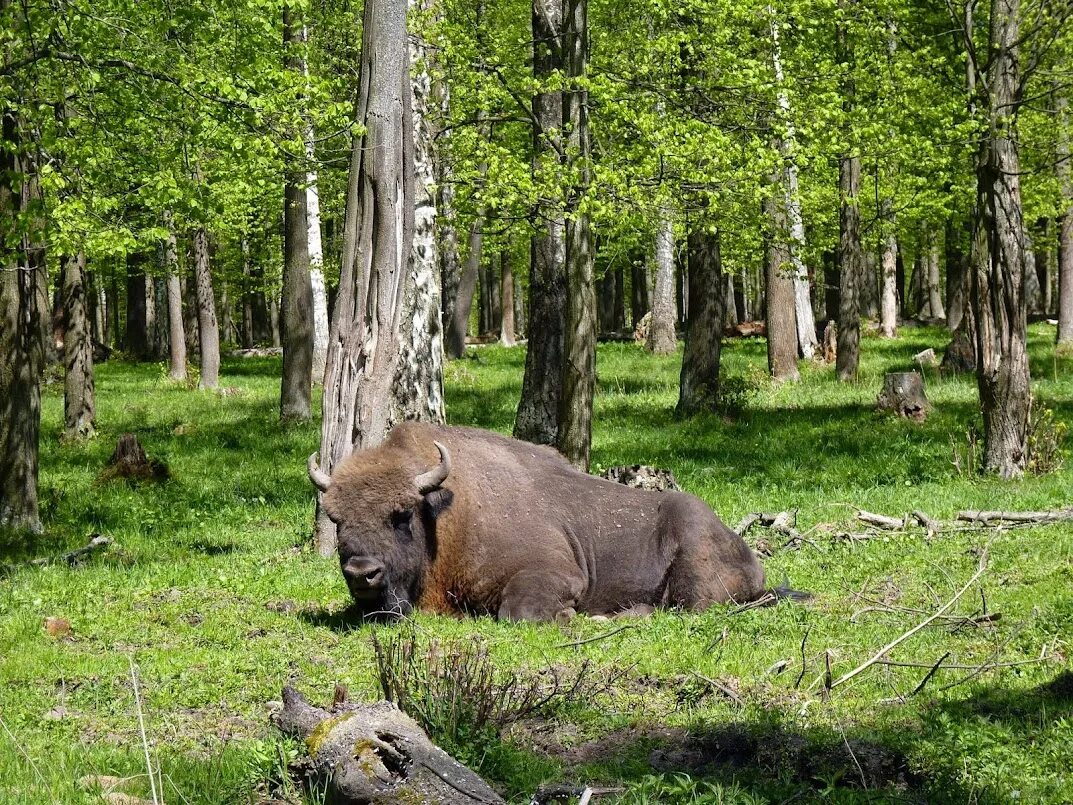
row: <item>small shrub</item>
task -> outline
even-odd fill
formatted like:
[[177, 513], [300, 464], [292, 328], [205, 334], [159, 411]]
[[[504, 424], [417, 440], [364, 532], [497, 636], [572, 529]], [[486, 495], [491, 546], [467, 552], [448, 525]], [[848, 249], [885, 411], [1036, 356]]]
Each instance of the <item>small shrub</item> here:
[[445, 742], [456, 752], [484, 738], [497, 736], [506, 725], [527, 717], [548, 715], [571, 703], [588, 699], [611, 682], [597, 682], [588, 661], [576, 668], [547, 668], [539, 672], [499, 674], [494, 667], [485, 641], [479, 639], [445, 642], [434, 640], [426, 646], [420, 645], [415, 631], [402, 632], [382, 643], [375, 634], [371, 638], [376, 658], [378, 678], [383, 696], [416, 720], [436, 740]]
[[745, 413], [753, 399], [761, 388], [762, 380], [753, 375], [728, 375], [721, 378], [720, 383], [719, 396], [716, 406], [717, 412], [731, 417], [738, 417]]
[[1027, 445], [1026, 472], [1036, 475], [1045, 475], [1060, 470], [1064, 463], [1064, 453], [1063, 448], [1068, 431], [1066, 423], [1056, 420], [1053, 410], [1041, 405], [1037, 406], [1033, 405], [1030, 410]]

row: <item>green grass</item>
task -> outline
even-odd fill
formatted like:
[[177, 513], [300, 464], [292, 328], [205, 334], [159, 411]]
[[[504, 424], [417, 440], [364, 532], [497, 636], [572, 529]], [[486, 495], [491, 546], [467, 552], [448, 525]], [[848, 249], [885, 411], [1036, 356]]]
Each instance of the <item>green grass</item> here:
[[[872, 410], [883, 372], [912, 366], [912, 354], [946, 340], [939, 329], [911, 329], [895, 342], [866, 338], [859, 382], [837, 385], [830, 367], [806, 367], [800, 384], [776, 386], [765, 380], [765, 345], [742, 339], [726, 345], [725, 370], [755, 385], [745, 414], [674, 420], [679, 358], [654, 358], [633, 345], [600, 345], [593, 456], [595, 468], [634, 462], [667, 467], [733, 525], [749, 511], [795, 509], [812, 542], [796, 551], [779, 549], [765, 562], [770, 579], [814, 592], [814, 600], [735, 614], [723, 607], [698, 616], [664, 612], [610, 637], [570, 649], [560, 644], [604, 634], [612, 627], [580, 617], [568, 625], [535, 626], [419, 616], [416, 625], [431, 640], [486, 638], [498, 667], [510, 669], [590, 661], [626, 674], [604, 698], [564, 712], [561, 724], [510, 732], [502, 743], [466, 747], [466, 757], [513, 799], [523, 802], [541, 782], [626, 784], [629, 802], [750, 802], [788, 799], [1064, 802], [1073, 800], [1073, 683], [1062, 675], [1073, 621], [1073, 525], [987, 533], [962, 532], [927, 541], [919, 533], [855, 543], [835, 540], [825, 524], [849, 525], [854, 506], [895, 515], [917, 508], [947, 519], [963, 508], [1038, 509], [1070, 504], [1073, 470], [1008, 483], [958, 474], [950, 459], [977, 413], [974, 379], [926, 376], [933, 412], [923, 426], [880, 416]], [[150, 747], [161, 765], [168, 803], [254, 802], [296, 750], [267, 727], [267, 704], [292, 680], [314, 700], [328, 700], [335, 680], [346, 682], [354, 698], [376, 695], [369, 630], [345, 619], [346, 593], [337, 565], [307, 549], [313, 502], [303, 463], [318, 441], [318, 425], [282, 426], [277, 423], [278, 360], [225, 360], [223, 383], [242, 391], [224, 398], [171, 385], [160, 366], [111, 363], [98, 367], [98, 438], [84, 445], [61, 444], [62, 386], [46, 387], [43, 406], [41, 493], [47, 536], [28, 544], [4, 545], [0, 564], [61, 553], [100, 531], [119, 546], [81, 568], [22, 566], [0, 577], [0, 802], [95, 802], [75, 781], [88, 774], [145, 775], [129, 662], [137, 663]], [[927, 669], [874, 668], [824, 699], [820, 695], [825, 650], [837, 677], [915, 624], [921, 616], [860, 611], [856, 592], [929, 611], [971, 577], [984, 545], [991, 559], [981, 585], [998, 622], [968, 630], [931, 626], [890, 654], [897, 660], [973, 664], [995, 654], [1007, 662], [1036, 658], [1044, 647], [1059, 659], [993, 671], [943, 692], [962, 672], [940, 670], [921, 693], [898, 705], [880, 701], [914, 689]], [[524, 363], [524, 349], [477, 349], [447, 368], [448, 420], [509, 432]], [[1073, 426], [1073, 359], [1054, 360], [1050, 328], [1033, 326], [1031, 344], [1035, 399]], [[135, 431], [149, 454], [168, 462], [173, 478], [161, 486], [95, 482], [120, 432]], [[73, 630], [69, 640], [51, 639], [42, 626], [47, 616], [67, 617]], [[738, 687], [741, 704], [711, 691], [698, 675]], [[540, 752], [531, 745], [546, 731], [561, 751]], [[981, 605], [975, 589], [955, 609], [967, 614]], [[648, 761], [654, 750], [669, 771], [657, 779]], [[901, 782], [881, 770], [903, 758]], [[779, 660], [791, 660], [781, 675], [766, 673]], [[144, 775], [129, 790], [148, 795]], [[800, 685], [802, 638], [808, 663]]]

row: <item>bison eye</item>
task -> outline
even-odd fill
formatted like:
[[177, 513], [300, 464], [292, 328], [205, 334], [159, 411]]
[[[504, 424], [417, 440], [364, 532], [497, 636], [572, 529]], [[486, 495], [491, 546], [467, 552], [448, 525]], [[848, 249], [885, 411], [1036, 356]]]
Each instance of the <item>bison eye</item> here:
[[403, 541], [408, 541], [412, 539], [411, 525], [413, 513], [412, 508], [392, 513], [391, 519], [391, 523], [397, 538]]

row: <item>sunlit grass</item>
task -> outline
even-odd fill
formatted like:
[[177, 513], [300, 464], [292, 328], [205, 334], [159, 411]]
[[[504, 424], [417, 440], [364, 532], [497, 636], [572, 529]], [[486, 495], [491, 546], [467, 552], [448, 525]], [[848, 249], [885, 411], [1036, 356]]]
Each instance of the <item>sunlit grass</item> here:
[[[765, 798], [859, 797], [857, 770], [833, 771], [821, 761], [831, 747], [877, 745], [906, 756], [914, 775], [902, 793], [888, 786], [882, 796], [957, 801], [1000, 799], [1059, 802], [1073, 799], [1073, 700], [1069, 691], [1040, 688], [1063, 669], [1060, 661], [1006, 668], [940, 694], [958, 675], [941, 670], [924, 691], [904, 704], [878, 704], [917, 685], [923, 669], [876, 669], [820, 700], [824, 650], [837, 677], [916, 622], [910, 615], [858, 612], [857, 591], [928, 611], [974, 572], [980, 547], [988, 546], [987, 607], [1002, 618], [987, 628], [926, 630], [893, 654], [898, 659], [932, 663], [946, 652], [963, 665], [985, 660], [997, 650], [1008, 661], [1036, 658], [1043, 647], [1064, 656], [1073, 622], [1073, 527], [1068, 525], [990, 534], [959, 533], [928, 541], [911, 534], [859, 543], [835, 542], [822, 524], [849, 524], [854, 506], [895, 515], [918, 508], [945, 519], [965, 508], [1037, 509], [1068, 505], [1073, 498], [1073, 470], [1011, 483], [960, 475], [950, 458], [977, 414], [974, 378], [925, 376], [934, 410], [923, 426], [881, 416], [872, 410], [884, 371], [913, 367], [913, 354], [946, 341], [940, 330], [921, 328], [894, 341], [866, 338], [858, 382], [838, 385], [829, 366], [803, 367], [801, 383], [777, 386], [765, 380], [765, 343], [751, 339], [727, 344], [724, 369], [754, 387], [743, 415], [675, 421], [679, 357], [655, 358], [634, 345], [600, 345], [593, 454], [594, 469], [631, 462], [671, 468], [686, 489], [704, 498], [732, 525], [750, 511], [796, 509], [801, 530], [819, 526], [801, 551], [779, 550], [765, 563], [771, 580], [814, 592], [814, 601], [734, 614], [722, 607], [698, 616], [665, 612], [613, 636], [571, 649], [561, 644], [606, 633], [609, 626], [580, 618], [564, 627], [418, 617], [423, 634], [443, 640], [485, 637], [503, 669], [590, 660], [630, 672], [616, 693], [570, 713], [569, 743], [580, 744], [618, 730], [682, 727], [709, 736], [732, 725], [777, 747], [806, 746], [794, 756], [774, 751], [742, 766], [711, 768], [708, 779]], [[354, 698], [376, 695], [368, 631], [341, 618], [346, 593], [336, 564], [307, 550], [313, 501], [303, 462], [318, 440], [319, 426], [277, 424], [278, 360], [225, 360], [223, 383], [242, 392], [227, 398], [171, 384], [160, 365], [105, 364], [98, 368], [98, 438], [84, 445], [61, 445], [62, 386], [45, 389], [40, 485], [47, 535], [32, 544], [6, 546], [0, 564], [61, 553], [100, 531], [116, 540], [118, 547], [82, 568], [20, 568], [0, 578], [0, 796], [5, 802], [91, 802], [75, 785], [86, 774], [145, 775], [127, 657], [138, 663], [152, 754], [162, 764], [167, 802], [250, 802], [292, 751], [267, 725], [267, 704], [292, 680], [316, 700], [329, 699], [334, 681], [345, 681]], [[534, 756], [522, 736], [507, 745], [471, 748], [482, 772], [520, 802], [547, 780], [640, 783], [656, 738], [642, 738], [590, 763], [564, 770], [561, 759]], [[483, 347], [447, 367], [448, 419], [510, 433], [524, 364], [524, 348]], [[1036, 400], [1073, 425], [1073, 358], [1054, 360], [1051, 328], [1034, 326], [1031, 345]], [[150, 455], [168, 462], [173, 479], [160, 486], [96, 482], [120, 432], [135, 431]], [[704, 692], [695, 675], [734, 681], [744, 704]], [[41, 625], [47, 615], [70, 620], [71, 640], [50, 639]], [[648, 782], [665, 802], [687, 796]], [[799, 686], [801, 642], [806, 632], [808, 665]], [[149, 794], [145, 776], [130, 781], [131, 792]], [[766, 673], [780, 659], [791, 663], [779, 676]], [[981, 606], [975, 590], [959, 611]]]

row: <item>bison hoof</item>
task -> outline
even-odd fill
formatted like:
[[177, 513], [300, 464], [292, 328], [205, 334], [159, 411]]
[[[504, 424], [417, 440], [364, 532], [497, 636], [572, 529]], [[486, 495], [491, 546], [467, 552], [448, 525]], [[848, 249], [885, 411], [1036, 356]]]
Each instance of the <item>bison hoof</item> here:
[[559, 611], [555, 617], [555, 623], [568, 624], [577, 614], [576, 609], [569, 607]]

